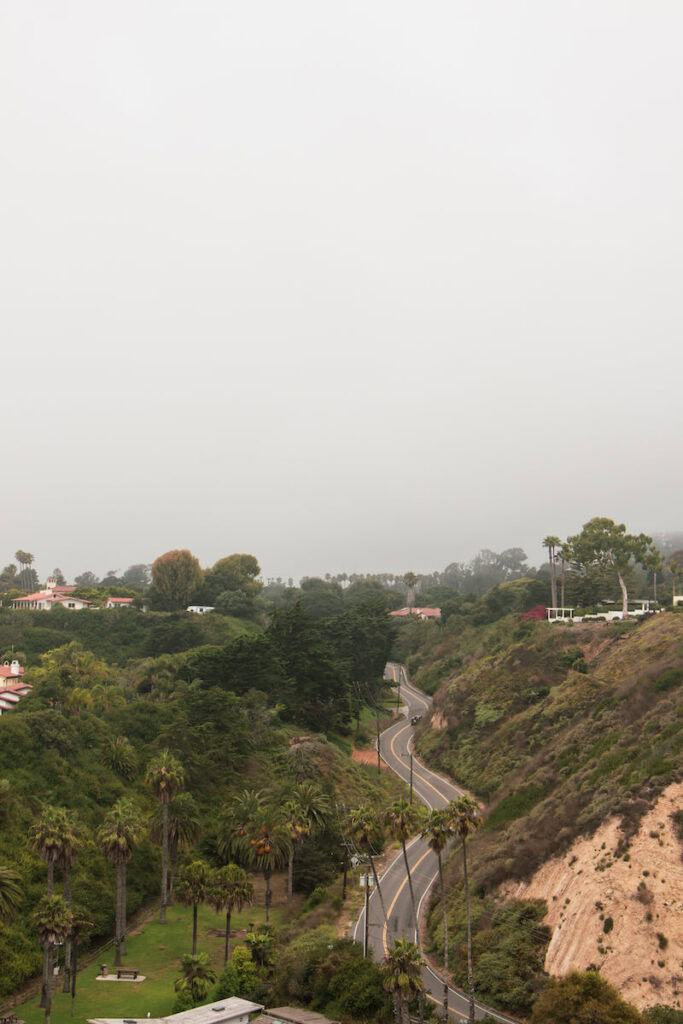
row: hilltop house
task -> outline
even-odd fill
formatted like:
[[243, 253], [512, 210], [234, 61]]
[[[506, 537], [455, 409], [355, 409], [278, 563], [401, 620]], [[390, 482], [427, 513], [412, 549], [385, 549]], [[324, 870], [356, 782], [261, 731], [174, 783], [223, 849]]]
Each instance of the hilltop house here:
[[0, 666], [0, 716], [5, 711], [11, 709], [24, 696], [30, 692], [32, 688], [30, 684], [23, 682], [24, 669], [14, 660], [10, 663], [6, 662]]
[[15, 609], [50, 610], [56, 606], [77, 610], [91, 607], [93, 602], [74, 596], [75, 586], [58, 586], [54, 576], [47, 579], [46, 589], [12, 600], [11, 607]]
[[420, 619], [425, 620], [439, 621], [441, 618], [441, 609], [432, 607], [405, 607], [389, 613], [391, 617], [407, 617], [411, 615], [417, 615]]
[[131, 607], [134, 599], [131, 597], [108, 597], [103, 607], [108, 608]]

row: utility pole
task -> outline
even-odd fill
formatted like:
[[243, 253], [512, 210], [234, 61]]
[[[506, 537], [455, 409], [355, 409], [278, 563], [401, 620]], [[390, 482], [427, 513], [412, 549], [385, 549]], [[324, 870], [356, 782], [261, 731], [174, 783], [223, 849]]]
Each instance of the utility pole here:
[[380, 707], [376, 706], [376, 738], [377, 760], [377, 772], [379, 777], [381, 774], [380, 745], [380, 735], [379, 712], [379, 708]]
[[364, 958], [367, 958], [368, 954], [369, 915], [369, 872], [370, 870], [369, 863], [366, 863], [365, 880], [365, 909], [364, 932]]
[[414, 803], [413, 802], [413, 755], [411, 751], [410, 756], [410, 804]]

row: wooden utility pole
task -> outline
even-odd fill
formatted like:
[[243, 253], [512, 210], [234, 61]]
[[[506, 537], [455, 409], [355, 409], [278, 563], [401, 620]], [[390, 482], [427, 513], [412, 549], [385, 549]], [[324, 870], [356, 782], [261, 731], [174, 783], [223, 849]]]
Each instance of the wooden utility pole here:
[[364, 958], [367, 958], [368, 954], [369, 915], [369, 878], [370, 866], [366, 862], [365, 881], [365, 909], [364, 932]]

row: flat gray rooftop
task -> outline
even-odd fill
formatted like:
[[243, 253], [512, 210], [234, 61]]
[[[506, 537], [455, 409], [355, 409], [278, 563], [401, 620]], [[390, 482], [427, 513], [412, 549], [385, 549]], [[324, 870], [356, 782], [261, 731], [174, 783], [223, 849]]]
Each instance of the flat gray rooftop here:
[[237, 997], [231, 997], [162, 1018], [133, 1017], [127, 1018], [93, 1018], [89, 1020], [89, 1024], [225, 1024], [240, 1017], [263, 1009], [263, 1005], [254, 1003]]

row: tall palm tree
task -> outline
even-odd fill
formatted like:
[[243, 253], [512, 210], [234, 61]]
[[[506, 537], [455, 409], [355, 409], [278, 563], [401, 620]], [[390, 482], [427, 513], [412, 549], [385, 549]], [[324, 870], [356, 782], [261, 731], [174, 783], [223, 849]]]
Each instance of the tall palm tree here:
[[218, 825], [217, 844], [218, 853], [227, 862], [240, 855], [242, 843], [249, 829], [251, 821], [259, 814], [264, 802], [262, 791], [244, 790], [221, 814]]
[[18, 911], [23, 899], [23, 891], [21, 885], [21, 876], [14, 869], [0, 864], [0, 921], [9, 919]]
[[415, 602], [415, 588], [420, 578], [412, 571], [404, 574], [402, 578], [407, 588], [406, 603], [409, 608], [413, 606]]
[[367, 859], [370, 865], [384, 920], [388, 921], [382, 893], [373, 857], [382, 852], [384, 844], [384, 836], [381, 824], [374, 810], [368, 806], [362, 806], [350, 812], [346, 821], [345, 830], [348, 836], [357, 848]]
[[288, 874], [287, 893], [288, 899], [292, 899], [293, 891], [293, 869], [295, 852], [298, 845], [313, 831], [323, 826], [332, 809], [329, 799], [319, 786], [314, 783], [304, 782], [293, 787], [290, 799], [284, 804], [283, 810], [292, 842], [292, 848], [288, 861]]
[[43, 1003], [45, 1010], [45, 1024], [49, 1024], [50, 1020], [52, 993], [52, 954], [55, 945], [64, 941], [71, 928], [72, 916], [62, 897], [53, 895], [40, 900], [33, 915], [33, 922], [37, 930], [44, 954], [43, 959]]
[[444, 937], [444, 989], [443, 994], [444, 1020], [448, 1022], [449, 961], [448, 920], [445, 884], [443, 869], [442, 854], [454, 834], [454, 828], [447, 812], [439, 809], [434, 809], [430, 814], [423, 828], [421, 836], [428, 844], [437, 857], [441, 896]]
[[550, 572], [552, 607], [557, 607], [556, 561], [555, 556], [556, 548], [561, 545], [561, 541], [559, 537], [552, 535], [547, 535], [542, 542], [542, 546], [548, 549], [548, 553]]
[[74, 1005], [76, 993], [76, 985], [78, 966], [78, 947], [80, 939], [84, 934], [92, 928], [93, 923], [87, 919], [84, 912], [79, 908], [74, 908], [72, 912], [72, 921], [69, 935], [71, 940], [72, 949], [71, 972], [71, 1016], [74, 1017]]
[[229, 956], [229, 943], [232, 913], [235, 909], [240, 910], [252, 904], [254, 899], [254, 891], [252, 883], [248, 881], [246, 873], [240, 866], [231, 863], [222, 867], [213, 873], [208, 894], [208, 901], [218, 913], [224, 909], [226, 916], [226, 927], [223, 965], [226, 966]]
[[472, 955], [471, 913], [467, 855], [467, 839], [481, 824], [478, 805], [475, 800], [468, 796], [461, 796], [456, 800], [450, 802], [448, 810], [449, 816], [456, 834], [462, 841], [463, 861], [463, 869], [466, 903], [468, 974], [469, 1014], [469, 1021], [473, 1023], [475, 1019]]
[[177, 895], [181, 903], [186, 906], [191, 906], [193, 910], [193, 931], [192, 954], [197, 954], [197, 941], [198, 907], [207, 900], [211, 883], [211, 871], [208, 864], [201, 860], [196, 860], [182, 867], [178, 880]]
[[162, 807], [162, 869], [160, 915], [160, 922], [165, 923], [168, 898], [169, 829], [168, 815], [169, 803], [184, 786], [184, 770], [180, 762], [165, 749], [149, 764], [146, 774], [145, 780]]
[[[181, 792], [169, 803], [168, 810], [169, 842], [169, 861], [168, 902], [172, 904], [178, 852], [194, 845], [198, 842], [201, 834], [201, 822], [199, 809], [193, 796], [186, 792]], [[160, 805], [152, 819], [150, 833], [153, 840], [161, 842], [163, 838], [163, 809]]]
[[[62, 831], [62, 843], [57, 862], [62, 871], [64, 899], [70, 912], [72, 908], [72, 902], [70, 878], [71, 869], [77, 858], [83, 843], [82, 833], [79, 825], [73, 814], [68, 811], [64, 811]], [[65, 943], [65, 964], [63, 988], [63, 992], [68, 993], [70, 986], [71, 958], [71, 940], [68, 934]]]
[[415, 933], [415, 940], [417, 941], [418, 928], [417, 911], [416, 903], [406, 846], [407, 840], [417, 831], [421, 828], [424, 820], [424, 813], [421, 805], [412, 805], [403, 798], [398, 798], [385, 812], [384, 819], [390, 834], [393, 838], [401, 843], [402, 850], [409, 888]]
[[283, 867], [292, 852], [292, 840], [282, 810], [268, 805], [261, 805], [247, 824], [245, 835], [241, 839], [239, 845], [240, 858], [247, 867], [262, 872], [266, 885], [265, 899], [266, 923], [269, 923], [272, 894], [270, 883], [273, 871]]
[[409, 1007], [414, 998], [424, 991], [424, 983], [422, 977], [424, 962], [417, 944], [404, 940], [396, 940], [393, 948], [385, 957], [379, 967], [384, 989], [390, 992], [393, 1000], [396, 1024], [410, 1024]]
[[141, 840], [143, 828], [141, 815], [136, 805], [129, 799], [122, 798], [111, 808], [97, 834], [97, 840], [106, 857], [116, 868], [117, 873], [116, 886], [115, 966], [119, 966], [125, 949], [126, 921], [126, 873], [127, 865], [135, 848]]
[[181, 957], [181, 977], [176, 980], [174, 989], [178, 992], [189, 992], [192, 1000], [195, 1005], [205, 1001], [213, 984], [216, 980], [216, 973], [210, 963], [208, 954], [204, 953], [197, 954], [186, 954]]
[[[72, 847], [74, 842], [73, 829], [73, 822], [68, 812], [63, 808], [44, 805], [40, 817], [30, 828], [29, 839], [31, 847], [47, 863], [47, 896], [52, 897], [54, 893], [54, 871], [55, 865], [60, 859], [64, 850]], [[44, 961], [43, 967], [44, 973], [48, 967]], [[44, 946], [44, 959], [47, 954]]]
[[62, 849], [63, 835], [64, 813], [63, 809], [44, 804], [39, 819], [31, 827], [29, 833], [30, 846], [47, 863], [47, 896], [52, 897], [54, 890], [54, 868]]
[[565, 605], [566, 564], [571, 561], [571, 547], [565, 542], [559, 547], [558, 554], [561, 564], [560, 600], [560, 606], [564, 607]]

